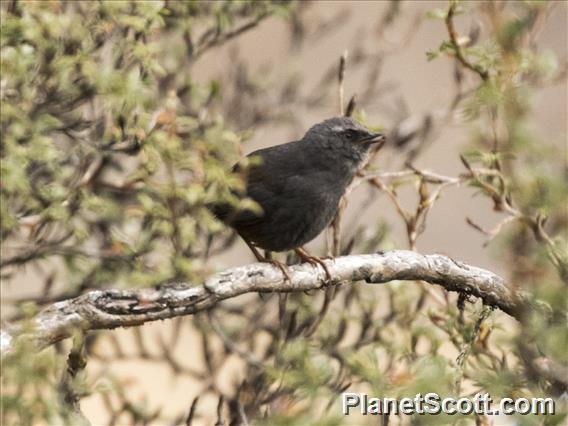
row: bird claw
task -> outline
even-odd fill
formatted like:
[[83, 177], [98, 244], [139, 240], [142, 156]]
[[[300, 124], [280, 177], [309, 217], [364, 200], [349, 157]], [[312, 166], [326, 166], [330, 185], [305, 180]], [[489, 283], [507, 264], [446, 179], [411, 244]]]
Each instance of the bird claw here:
[[283, 273], [284, 277], [284, 281], [288, 281], [291, 285], [291, 278], [288, 269], [286, 265], [278, 261], [271, 258], [271, 253], [265, 250], [265, 256], [262, 256], [252, 242], [251, 242], [246, 238], [242, 238], [251, 250], [258, 261], [262, 263], [268, 263], [274, 266], [279, 269]]
[[326, 276], [326, 281], [331, 281], [332, 278], [328, 268], [323, 259], [319, 257], [310, 255], [302, 249], [295, 249], [296, 253], [300, 258], [304, 262], [308, 263], [317, 267], [319, 265], [324, 269]]
[[288, 270], [287, 265], [283, 264], [284, 263], [271, 259], [266, 259], [262, 261], [270, 264], [277, 268], [282, 272], [284, 276], [284, 280], [289, 282], [290, 284], [291, 282], [291, 277]]

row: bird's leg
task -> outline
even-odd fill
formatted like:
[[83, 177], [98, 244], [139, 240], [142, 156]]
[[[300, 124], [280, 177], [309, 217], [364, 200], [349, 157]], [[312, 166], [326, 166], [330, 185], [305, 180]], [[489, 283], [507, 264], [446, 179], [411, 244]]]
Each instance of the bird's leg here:
[[263, 263], [267, 263], [271, 264], [281, 270], [286, 281], [291, 282], [291, 278], [286, 265], [278, 261], [271, 258], [271, 253], [268, 251], [265, 252], [267, 256], [262, 256], [256, 247], [249, 241], [245, 238], [242, 238], [251, 250], [258, 261]]
[[331, 280], [331, 275], [324, 261], [320, 257], [310, 255], [306, 250], [301, 247], [294, 249], [295, 252], [299, 257], [302, 261], [309, 263], [315, 266], [320, 265], [324, 269], [326, 276], [327, 280]]
[[258, 262], [265, 262], [266, 260], [266, 258], [262, 256], [256, 247], [250, 242], [247, 239], [243, 238], [243, 239], [248, 246], [250, 248], [254, 255]]

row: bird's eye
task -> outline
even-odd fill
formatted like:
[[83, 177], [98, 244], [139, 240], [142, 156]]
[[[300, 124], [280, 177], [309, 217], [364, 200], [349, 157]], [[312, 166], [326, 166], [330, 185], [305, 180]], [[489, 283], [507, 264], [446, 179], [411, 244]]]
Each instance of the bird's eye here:
[[346, 137], [348, 140], [352, 140], [355, 139], [356, 135], [356, 132], [354, 130], [350, 129], [347, 129], [345, 133]]

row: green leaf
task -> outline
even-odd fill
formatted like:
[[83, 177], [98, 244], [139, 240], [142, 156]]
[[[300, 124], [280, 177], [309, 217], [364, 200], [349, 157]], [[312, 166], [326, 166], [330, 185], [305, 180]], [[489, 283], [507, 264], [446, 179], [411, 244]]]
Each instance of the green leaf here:
[[439, 19], [443, 20], [446, 19], [447, 15], [447, 10], [436, 8], [437, 9], [430, 10], [426, 12], [426, 17], [429, 19]]

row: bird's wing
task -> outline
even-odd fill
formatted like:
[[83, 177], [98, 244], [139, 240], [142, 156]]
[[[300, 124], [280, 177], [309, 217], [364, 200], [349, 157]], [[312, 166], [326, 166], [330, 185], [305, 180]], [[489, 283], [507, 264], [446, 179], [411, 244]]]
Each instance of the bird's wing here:
[[283, 195], [287, 195], [295, 184], [301, 180], [301, 176], [305, 175], [306, 164], [302, 150], [295, 146], [299, 142], [292, 142], [287, 144], [275, 146], [253, 152], [246, 157], [259, 157], [260, 164], [250, 167], [247, 173], [247, 195], [258, 203], [263, 208], [262, 216], [248, 210], [239, 212], [232, 222], [238, 226], [253, 226], [265, 216], [271, 216], [280, 208], [287, 197], [282, 198]]
[[[291, 205], [302, 205], [303, 202], [311, 204], [316, 203], [322, 192], [313, 186], [315, 182], [323, 182], [317, 178], [322, 172], [314, 169], [314, 162], [304, 147], [295, 146], [300, 142], [289, 143], [255, 151], [246, 157], [259, 157], [260, 164], [249, 167], [247, 171], [247, 195], [259, 204], [264, 212], [260, 215], [249, 210], [236, 212], [229, 205], [217, 206], [215, 213], [219, 218], [228, 222], [237, 228], [253, 227], [262, 222], [264, 217], [279, 217], [283, 209], [289, 210]], [[237, 163], [232, 171], [238, 171], [241, 167]]]

